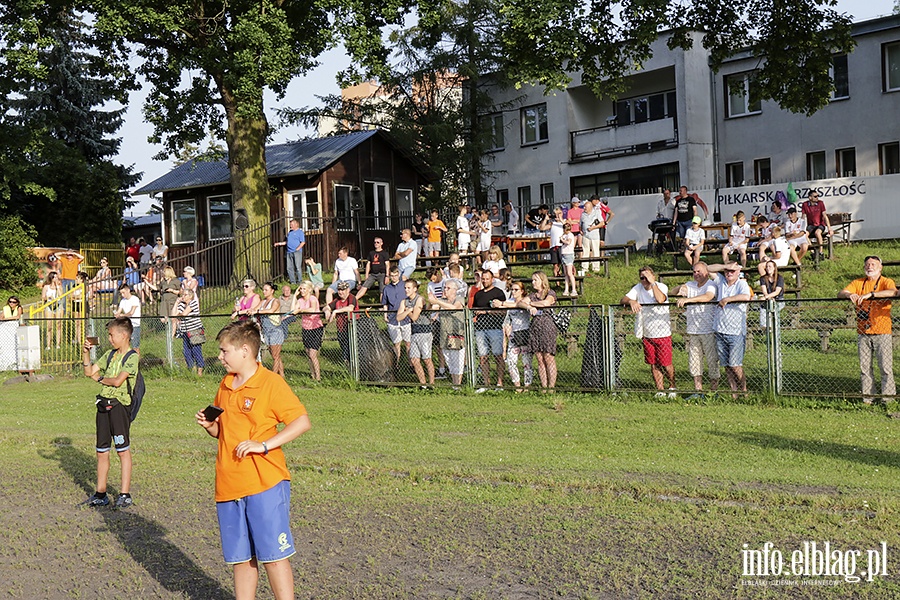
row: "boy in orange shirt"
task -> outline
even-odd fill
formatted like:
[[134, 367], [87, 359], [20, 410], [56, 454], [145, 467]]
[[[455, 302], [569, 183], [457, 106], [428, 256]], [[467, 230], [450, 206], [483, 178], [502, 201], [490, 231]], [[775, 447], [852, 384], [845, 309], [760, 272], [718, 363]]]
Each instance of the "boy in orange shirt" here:
[[[217, 392], [214, 405], [224, 411], [210, 422], [202, 409], [195, 414], [196, 421], [209, 435], [218, 439], [215, 496], [224, 560], [232, 565], [236, 600], [255, 598], [260, 563], [264, 564], [274, 596], [277, 600], [294, 598], [293, 574], [288, 560], [295, 552], [289, 521], [290, 477], [281, 446], [309, 430], [310, 422], [305, 408], [283, 379], [257, 362], [261, 332], [256, 324], [249, 320], [230, 323], [218, 333], [219, 359], [228, 371]], [[281, 431], [276, 430], [278, 423], [286, 424]]]
[[427, 235], [425, 247], [425, 256], [430, 257], [436, 257], [440, 255], [442, 248], [442, 234], [448, 230], [446, 226], [440, 218], [437, 210], [430, 211], [430, 220], [426, 223]]

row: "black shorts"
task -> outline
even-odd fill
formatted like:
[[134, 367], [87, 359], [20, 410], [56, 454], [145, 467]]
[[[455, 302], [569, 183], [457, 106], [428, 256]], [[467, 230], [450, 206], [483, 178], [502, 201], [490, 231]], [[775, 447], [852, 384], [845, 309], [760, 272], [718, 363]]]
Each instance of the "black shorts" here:
[[320, 350], [322, 345], [323, 337], [324, 327], [319, 327], [315, 329], [302, 329], [302, 339], [305, 349], [310, 350]]
[[826, 230], [826, 229], [824, 225], [811, 225], [807, 227], [807, 232], [812, 235], [814, 235], [817, 230], [823, 232], [823, 234]]
[[605, 241], [605, 239], [607, 228], [605, 225], [604, 227], [600, 228], [597, 230], [599, 234], [599, 238], [601, 241]]
[[560, 246], [550, 247], [550, 264], [557, 265], [561, 264], [561, 255], [560, 251], [561, 247]]
[[117, 452], [122, 452], [128, 450], [130, 446], [130, 407], [123, 406], [117, 399], [110, 399], [97, 396], [96, 437], [96, 452], [109, 452], [113, 443]]

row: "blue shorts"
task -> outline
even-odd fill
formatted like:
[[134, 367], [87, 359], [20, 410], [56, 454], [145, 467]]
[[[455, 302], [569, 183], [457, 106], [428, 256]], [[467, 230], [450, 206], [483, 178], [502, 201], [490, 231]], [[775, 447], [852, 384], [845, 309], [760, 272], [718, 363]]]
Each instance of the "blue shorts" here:
[[478, 331], [475, 332], [476, 338], [476, 344], [479, 356], [485, 356], [489, 354], [498, 355], [503, 355], [503, 330], [495, 329], [490, 330]]
[[400, 269], [401, 278], [405, 280], [406, 279], [410, 278], [413, 274], [415, 270], [415, 265], [407, 267]]
[[223, 555], [225, 562], [232, 565], [247, 562], [255, 556], [258, 562], [264, 563], [282, 560], [291, 556], [296, 552], [291, 534], [289, 513], [290, 499], [290, 481], [283, 480], [268, 490], [249, 496], [235, 500], [216, 503]]
[[731, 335], [716, 332], [715, 335], [717, 352], [720, 364], [726, 367], [737, 367], [742, 366], [745, 350], [746, 335], [742, 334], [737, 334]]

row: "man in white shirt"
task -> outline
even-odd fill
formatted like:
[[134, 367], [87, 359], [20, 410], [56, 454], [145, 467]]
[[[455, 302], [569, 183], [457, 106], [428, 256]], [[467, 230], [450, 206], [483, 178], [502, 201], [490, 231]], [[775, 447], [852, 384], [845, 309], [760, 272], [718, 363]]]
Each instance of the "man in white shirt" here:
[[338, 251], [338, 258], [335, 262], [333, 281], [326, 291], [326, 305], [332, 302], [334, 295], [338, 290], [338, 284], [343, 281], [349, 284], [351, 290], [357, 287], [360, 278], [358, 261], [354, 258], [349, 256], [349, 250], [345, 247], [341, 247]]
[[514, 235], [519, 233], [519, 214], [508, 200], [503, 207], [507, 214], [507, 231], [508, 235]]
[[[646, 265], [639, 270], [640, 283], [634, 286], [621, 300], [622, 305], [630, 307], [637, 319], [635, 329], [636, 336], [641, 337], [643, 342], [645, 362], [650, 365], [655, 386], [658, 391], [656, 397], [665, 397], [664, 387], [665, 377], [668, 377], [669, 385], [668, 397], [675, 398], [675, 378], [672, 357], [671, 323], [668, 302], [668, 289], [666, 285], [656, 281], [653, 269]], [[642, 306], [657, 304], [662, 306]]]
[[685, 343], [688, 354], [689, 370], [694, 380], [695, 390], [701, 393], [704, 358], [707, 365], [710, 387], [714, 391], [718, 389], [720, 374], [715, 336], [715, 316], [717, 289], [715, 284], [710, 278], [707, 264], [701, 260], [693, 265], [693, 279], [674, 289], [672, 294], [678, 296], [677, 305], [681, 308], [690, 305], [685, 309], [686, 325]]
[[753, 298], [747, 281], [740, 278], [741, 266], [733, 261], [723, 264], [724, 276], [716, 276], [718, 306], [716, 313], [715, 335], [720, 364], [724, 366], [731, 390], [747, 392], [746, 379], [742, 366], [746, 344], [747, 302]]
[[130, 285], [124, 283], [118, 287], [121, 299], [114, 314], [115, 317], [129, 317], [132, 323], [133, 329], [131, 337], [130, 346], [139, 354], [141, 317], [141, 303], [138, 297], [133, 295]]
[[411, 233], [410, 229], [403, 229], [401, 233], [401, 243], [398, 245], [396, 253], [392, 259], [398, 261], [398, 268], [400, 271], [402, 281], [408, 280], [414, 272], [416, 265], [416, 259], [418, 247], [416, 241], [411, 239]]

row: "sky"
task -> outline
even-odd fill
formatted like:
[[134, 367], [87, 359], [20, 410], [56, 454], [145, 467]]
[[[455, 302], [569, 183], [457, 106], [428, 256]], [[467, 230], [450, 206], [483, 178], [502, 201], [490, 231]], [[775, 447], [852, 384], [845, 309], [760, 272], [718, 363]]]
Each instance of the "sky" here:
[[[143, 173], [141, 180], [133, 189], [137, 189], [168, 172], [174, 166], [171, 160], [157, 161], [150, 158], [161, 150], [161, 146], [148, 143], [147, 138], [152, 132], [152, 127], [144, 121], [141, 108], [150, 88], [145, 85], [144, 89], [132, 93], [126, 113], [125, 123], [120, 131], [122, 142], [117, 160], [121, 165], [134, 165], [134, 171]], [[264, 99], [271, 125], [277, 127], [276, 109], [284, 107], [298, 108], [320, 104], [316, 97], [339, 93], [340, 89], [335, 80], [335, 74], [347, 66], [349, 61], [342, 49], [338, 48], [325, 53], [320, 58], [320, 65], [305, 76], [292, 82], [284, 98], [279, 101], [271, 93]], [[891, 14], [895, 0], [838, 0], [836, 9], [853, 15], [855, 22]], [[278, 128], [271, 139], [271, 143], [282, 143], [315, 134], [313, 130], [295, 126]], [[152, 202], [148, 196], [134, 196], [138, 204], [125, 212], [127, 216], [136, 216], [146, 214]]]

